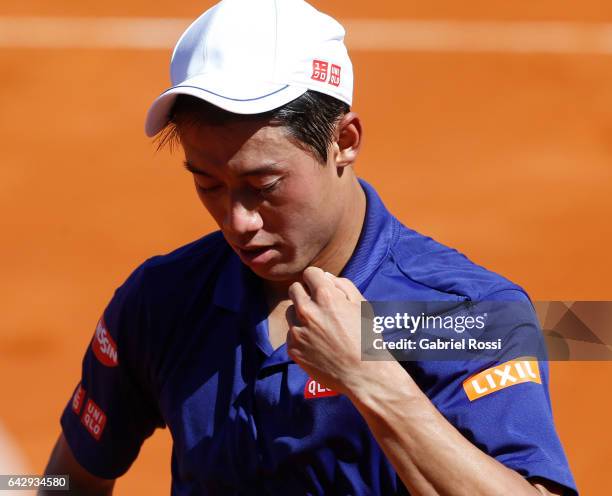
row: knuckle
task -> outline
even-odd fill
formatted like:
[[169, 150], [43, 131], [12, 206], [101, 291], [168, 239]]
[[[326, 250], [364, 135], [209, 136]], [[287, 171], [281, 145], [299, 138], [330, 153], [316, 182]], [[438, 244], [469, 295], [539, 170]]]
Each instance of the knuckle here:
[[289, 334], [293, 335], [291, 336], [294, 337], [299, 336], [300, 332], [301, 334], [301, 329], [296, 325], [291, 325], [289, 328]]
[[323, 303], [329, 302], [331, 299], [331, 293], [329, 289], [327, 287], [323, 286], [317, 286], [314, 290], [314, 296], [317, 301]]
[[318, 280], [323, 273], [322, 269], [314, 266], [309, 266], [304, 270], [303, 275], [303, 279], [310, 284], [316, 284]]
[[317, 267], [313, 266], [309, 266], [304, 270], [304, 274], [307, 275], [313, 275], [317, 273], [317, 271], [321, 271], [321, 269]]

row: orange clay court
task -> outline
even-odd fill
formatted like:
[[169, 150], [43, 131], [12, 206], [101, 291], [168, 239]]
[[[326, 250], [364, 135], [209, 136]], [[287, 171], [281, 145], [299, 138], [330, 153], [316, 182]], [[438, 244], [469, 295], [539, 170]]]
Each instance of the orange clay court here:
[[[438, 0], [430, 2], [384, 2], [313, 0], [314, 6], [360, 28], [346, 38], [356, 70], [355, 110], [363, 116], [366, 144], [356, 171], [376, 187], [391, 211], [407, 225], [465, 253], [476, 262], [502, 274], [525, 287], [534, 300], [612, 300], [612, 222], [612, 46], [599, 36], [612, 21], [612, 5], [590, 0], [582, 2], [491, 2]], [[0, 3], [0, 131], [2, 150], [0, 170], [2, 242], [0, 300], [0, 427], [13, 442], [4, 441], [5, 461], [0, 473], [17, 464], [26, 473], [41, 473], [59, 431], [59, 416], [79, 379], [81, 360], [105, 304], [134, 267], [151, 255], [167, 252], [215, 228], [192, 190], [190, 177], [180, 166], [181, 155], [156, 151], [143, 132], [144, 115], [152, 99], [168, 85], [168, 61], [174, 40], [149, 48], [105, 43], [92, 47], [92, 30], [82, 25], [83, 37], [66, 41], [70, 33], [51, 18], [72, 19], [72, 25], [113, 17], [136, 21], [143, 17], [174, 19], [182, 28], [214, 2], [147, 2], [139, 0], [97, 2], [23, 0]], [[552, 362], [551, 389], [556, 424], [582, 495], [608, 495], [612, 432], [609, 425], [611, 362]], [[116, 495], [170, 493], [170, 439], [167, 431], [158, 431], [145, 445], [131, 471], [116, 485]], [[385, 32], [384, 21], [398, 22], [394, 31]], [[397, 31], [403, 41], [394, 44], [388, 37]]]

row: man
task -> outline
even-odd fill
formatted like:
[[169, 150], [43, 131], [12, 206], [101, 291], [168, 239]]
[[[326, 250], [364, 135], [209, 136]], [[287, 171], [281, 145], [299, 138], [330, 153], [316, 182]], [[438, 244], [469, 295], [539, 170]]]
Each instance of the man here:
[[461, 382], [484, 370], [475, 362], [361, 361], [360, 306], [362, 299], [469, 301], [488, 298], [529, 301], [520, 287], [474, 264], [456, 252], [399, 224], [387, 211], [372, 187], [356, 178], [353, 168], [361, 147], [362, 126], [358, 115], [350, 111], [353, 77], [341, 25], [300, 0], [224, 0], [190, 26], [176, 45], [171, 65], [173, 86], [154, 102], [147, 117], [146, 134], [181, 146], [199, 198], [221, 230], [140, 266], [117, 292], [102, 316], [84, 361], [82, 379], [62, 417], [63, 432], [52, 454], [46, 473], [71, 473], [71, 485], [84, 494], [111, 494], [114, 480], [128, 469], [143, 442], [157, 427], [169, 426], [174, 440], [172, 494], [553, 494], [574, 493], [575, 487], [552, 421], [545, 363], [538, 364], [538, 381], [519, 382], [476, 399], [469, 397]]

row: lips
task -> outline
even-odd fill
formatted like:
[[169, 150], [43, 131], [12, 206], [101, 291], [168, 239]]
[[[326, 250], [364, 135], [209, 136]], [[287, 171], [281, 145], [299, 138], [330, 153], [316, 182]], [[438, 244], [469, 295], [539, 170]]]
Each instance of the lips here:
[[274, 245], [269, 245], [267, 246], [256, 246], [236, 247], [237, 252], [243, 262], [249, 264], [264, 264], [268, 262], [273, 255], [273, 251]]
[[267, 249], [271, 247], [271, 245], [268, 245], [264, 246], [248, 246], [242, 247], [238, 246], [237, 248], [241, 251], [248, 252], [253, 252], [262, 250]]

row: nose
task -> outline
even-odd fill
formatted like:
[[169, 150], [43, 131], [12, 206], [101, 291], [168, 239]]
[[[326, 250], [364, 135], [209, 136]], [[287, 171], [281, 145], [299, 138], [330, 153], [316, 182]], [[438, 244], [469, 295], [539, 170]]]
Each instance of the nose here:
[[243, 235], [255, 232], [259, 230], [263, 227], [263, 221], [261, 216], [256, 208], [249, 208], [245, 206], [244, 202], [237, 198], [230, 198], [229, 203], [223, 222], [223, 229], [238, 235]]

